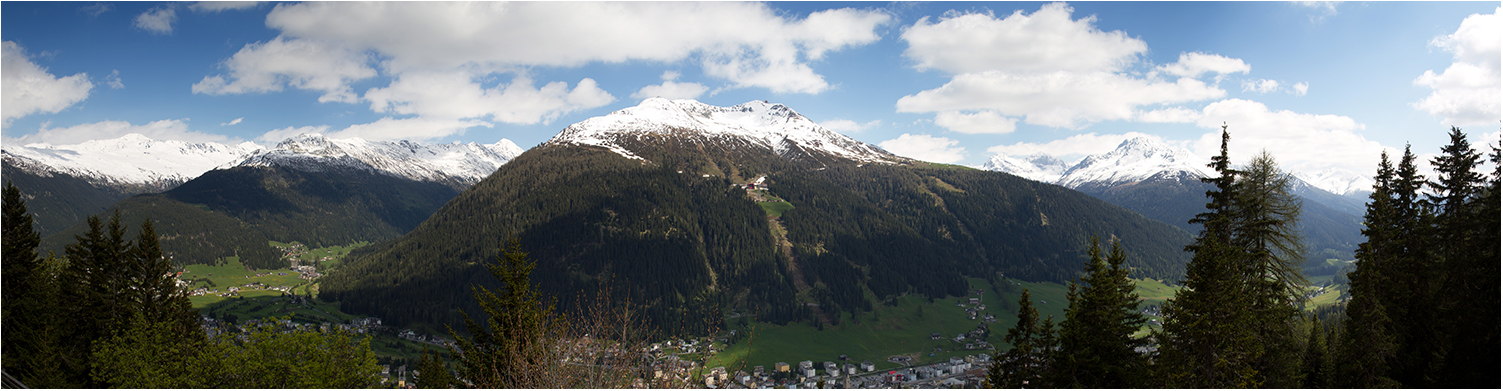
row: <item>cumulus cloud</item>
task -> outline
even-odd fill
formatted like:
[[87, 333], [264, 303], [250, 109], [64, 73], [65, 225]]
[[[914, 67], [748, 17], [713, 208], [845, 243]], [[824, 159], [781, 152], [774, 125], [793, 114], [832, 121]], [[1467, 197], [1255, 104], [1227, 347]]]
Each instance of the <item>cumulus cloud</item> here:
[[1277, 157], [1282, 168], [1298, 172], [1315, 172], [1330, 168], [1339, 168], [1354, 172], [1369, 172], [1376, 166], [1379, 153], [1384, 150], [1383, 146], [1358, 134], [1365, 126], [1346, 116], [1298, 113], [1288, 110], [1272, 110], [1262, 103], [1238, 99], [1227, 99], [1207, 105], [1196, 125], [1211, 131], [1194, 141], [1192, 149], [1199, 155], [1210, 156], [1219, 150], [1221, 125], [1228, 124], [1231, 137], [1229, 152], [1234, 164], [1243, 164], [1258, 151], [1265, 149]]
[[1474, 14], [1465, 18], [1454, 34], [1433, 38], [1431, 45], [1453, 53], [1453, 63], [1440, 74], [1428, 70], [1412, 82], [1416, 85], [1427, 87], [1433, 90], [1427, 97], [1411, 104], [1416, 108], [1443, 118], [1442, 123], [1448, 125], [1496, 125], [1500, 119], [1500, 104], [1503, 100], [1500, 96], [1500, 84], [1503, 80], [1500, 76], [1503, 66], [1499, 59], [1503, 56], [1503, 17], [1499, 16], [1503, 7], [1499, 7], [1493, 14]]
[[0, 117], [3, 117], [3, 125], [8, 127], [13, 119], [36, 113], [55, 113], [86, 99], [93, 86], [85, 72], [59, 78], [51, 74], [44, 68], [32, 62], [23, 48], [13, 41], [4, 41], [0, 47], [0, 81], [3, 85], [0, 91]]
[[398, 119], [387, 117], [371, 123], [353, 125], [341, 130], [327, 133], [328, 137], [341, 138], [359, 138], [376, 141], [397, 140], [416, 140], [421, 141], [441, 138], [464, 133], [467, 129], [475, 127], [493, 127], [491, 123], [475, 120], [448, 119], [419, 117]]
[[[1225, 91], [1196, 78], [1205, 73], [1220, 75], [1251, 70], [1242, 60], [1206, 53], [1185, 53], [1178, 61], [1141, 77], [1127, 70], [1147, 49], [1147, 44], [1120, 31], [1103, 32], [1094, 26], [1095, 16], [1072, 20], [1073, 9], [1062, 3], [1050, 3], [1030, 15], [1018, 11], [1000, 20], [990, 14], [950, 12], [937, 23], [925, 18], [906, 29], [902, 37], [910, 46], [905, 52], [918, 69], [935, 69], [955, 74], [945, 85], [902, 97], [896, 103], [897, 112], [936, 113], [935, 122], [953, 125], [953, 131], [1009, 130], [1019, 117], [1028, 124], [1065, 128], [1080, 128], [1099, 121], [1134, 119], [1142, 106], [1174, 104], [1225, 97]], [[997, 126], [966, 126], [980, 119]], [[1165, 79], [1160, 74], [1179, 76], [1173, 80]]]
[[50, 127], [50, 123], [44, 123], [36, 133], [23, 136], [15, 140], [21, 144], [42, 143], [54, 145], [72, 145], [92, 140], [111, 139], [134, 133], [143, 135], [154, 140], [178, 140], [190, 142], [216, 142], [223, 143], [231, 141], [227, 136], [194, 131], [189, 128], [188, 119], [168, 119], [155, 121], [142, 125], [135, 125], [125, 121], [105, 121], [58, 128]]
[[630, 96], [634, 99], [645, 99], [655, 97], [659, 97], [667, 99], [696, 99], [708, 91], [708, 87], [700, 83], [686, 82], [678, 82], [676, 81], [680, 75], [677, 71], [665, 71], [661, 77], [663, 84], [645, 86]]
[[371, 103], [370, 109], [374, 112], [449, 119], [472, 118], [489, 118], [496, 121], [519, 124], [532, 124], [551, 121], [567, 113], [604, 106], [616, 99], [601, 89], [593, 79], [586, 78], [579, 81], [571, 91], [565, 82], [551, 82], [539, 88], [525, 75], [515, 77], [510, 83], [486, 89], [475, 81], [476, 75], [465, 72], [409, 72], [402, 75], [387, 87], [369, 89], [363, 97]]
[[271, 92], [280, 91], [286, 87], [325, 92], [318, 98], [320, 102], [335, 102], [354, 103], [358, 100], [348, 83], [377, 76], [376, 70], [366, 64], [368, 58], [359, 52], [337, 45], [331, 45], [312, 40], [289, 39], [280, 36], [268, 42], [248, 44], [220, 65], [228, 70], [228, 76], [215, 75], [206, 77], [192, 86], [192, 92], [210, 95]]
[[1064, 72], [1019, 75], [996, 71], [958, 75], [943, 86], [900, 98], [896, 105], [898, 112], [941, 112], [963, 110], [993, 110], [1002, 115], [1024, 117], [1024, 121], [1031, 124], [1074, 129], [1096, 121], [1132, 119], [1135, 108], [1145, 105], [1178, 103], [1222, 97], [1226, 92], [1195, 79], [1181, 78], [1173, 82], [1135, 78], [1127, 75], [1105, 72], [1080, 73]]
[[96, 17], [106, 12], [113, 10], [113, 5], [106, 3], [97, 3], [82, 7], [78, 10], [93, 17]]
[[1213, 73], [1220, 75], [1235, 73], [1250, 73], [1250, 66], [1240, 59], [1230, 58], [1219, 55], [1196, 52], [1190, 53], [1182, 53], [1176, 62], [1160, 66], [1158, 70], [1165, 73], [1182, 77], [1197, 77], [1206, 73]]
[[994, 111], [987, 110], [973, 113], [965, 113], [957, 111], [947, 111], [938, 113], [934, 120], [935, 124], [952, 131], [971, 134], [1004, 134], [1013, 132], [1016, 128], [1016, 119], [1003, 116]]
[[1063, 139], [1040, 143], [1020, 142], [1012, 144], [998, 145], [987, 149], [989, 153], [1013, 156], [1028, 156], [1039, 153], [1062, 158], [1080, 157], [1086, 155], [1106, 153], [1114, 149], [1127, 139], [1139, 137], [1147, 137], [1171, 145], [1180, 145], [1181, 143], [1167, 141], [1158, 136], [1135, 132], [1129, 132], [1125, 134], [1107, 134], [1103, 135], [1092, 132], [1074, 135]]
[[1171, 108], [1158, 109], [1145, 112], [1140, 112], [1135, 115], [1135, 120], [1148, 123], [1192, 123], [1197, 121], [1201, 116], [1201, 111], [1180, 107], [1169, 107]]
[[950, 12], [935, 24], [925, 17], [906, 29], [901, 37], [910, 45], [904, 55], [916, 61], [915, 67], [919, 69], [936, 69], [955, 74], [994, 70], [1015, 72], [1088, 71], [1114, 70], [1130, 62], [1148, 48], [1144, 42], [1121, 31], [1103, 32], [1094, 26], [1095, 16], [1071, 20], [1073, 9], [1064, 3], [1051, 3], [1028, 15], [1019, 10], [1001, 20], [990, 14]]
[[905, 133], [895, 139], [884, 141], [878, 144], [881, 148], [898, 155], [925, 161], [943, 163], [955, 163], [965, 158], [965, 148], [958, 146], [959, 141], [942, 137], [938, 137], [922, 134], [916, 135]]
[[172, 24], [176, 21], [176, 10], [170, 6], [158, 6], [140, 14], [134, 19], [134, 26], [155, 34], [171, 34], [173, 28]]
[[1303, 96], [1307, 94], [1309, 86], [1307, 82], [1299, 82], [1293, 85], [1291, 93], [1296, 96]]
[[843, 133], [857, 133], [880, 125], [882, 120], [875, 120], [864, 123], [859, 123], [851, 120], [841, 119], [833, 119], [826, 121], [820, 122], [819, 125], [824, 128]]
[[735, 85], [764, 87], [778, 91], [816, 93], [829, 88], [828, 83], [807, 64], [828, 52], [878, 41], [875, 28], [891, 21], [890, 15], [875, 11], [840, 9], [815, 12], [801, 20], [785, 17], [763, 3], [576, 3], [572, 2], [470, 3], [374, 3], [313, 2], [279, 5], [267, 16], [267, 25], [293, 37], [337, 42], [345, 48], [374, 51], [387, 59], [385, 66], [395, 72], [419, 69], [450, 69], [463, 66], [490, 68], [514, 66], [577, 66], [596, 62], [615, 63], [628, 61], [675, 62], [696, 57], [710, 75], [727, 79]]

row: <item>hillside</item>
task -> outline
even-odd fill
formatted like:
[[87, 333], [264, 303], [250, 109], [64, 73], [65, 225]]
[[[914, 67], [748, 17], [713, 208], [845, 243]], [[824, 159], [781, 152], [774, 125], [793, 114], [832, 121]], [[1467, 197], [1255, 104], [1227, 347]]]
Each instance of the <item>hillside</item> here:
[[[516, 236], [538, 265], [531, 277], [544, 291], [569, 303], [608, 286], [616, 296], [642, 305], [647, 318], [666, 331], [711, 324], [721, 309], [748, 311], [775, 323], [865, 311], [904, 294], [938, 297], [963, 294], [967, 278], [1003, 272], [1012, 277], [1064, 281], [1079, 272], [1090, 235], [1125, 240], [1137, 275], [1160, 278], [1181, 275], [1187, 256], [1180, 250], [1191, 238], [1182, 231], [1074, 191], [1005, 174], [911, 162], [857, 141], [803, 126], [802, 117], [780, 105], [747, 104], [736, 110], [705, 110], [695, 102], [674, 101], [689, 115], [626, 117], [643, 106], [612, 113], [620, 118], [572, 125], [553, 140], [524, 153], [454, 199], [400, 240], [358, 250], [320, 287], [324, 299], [341, 301], [345, 312], [374, 314], [395, 323], [458, 323], [458, 311], [477, 311], [469, 295], [471, 285], [496, 287], [483, 265], [498, 255], [505, 239]], [[774, 220], [748, 196], [743, 185], [765, 175], [770, 193], [792, 205]], [[750, 131], [722, 128], [706, 131], [696, 128], [716, 124], [721, 113], [739, 113], [764, 125]], [[593, 129], [586, 124], [632, 124], [630, 129]], [[674, 109], [649, 99], [653, 112]], [[609, 135], [581, 141], [580, 134]], [[661, 118], [693, 120], [663, 124]]]
[[28, 210], [33, 216], [38, 233], [44, 236], [53, 234], [84, 220], [89, 216], [104, 212], [111, 205], [132, 194], [111, 188], [95, 186], [86, 179], [62, 173], [35, 172], [12, 166], [12, 160], [8, 155], [3, 164], [3, 177], [5, 181], [15, 184], [27, 202]]

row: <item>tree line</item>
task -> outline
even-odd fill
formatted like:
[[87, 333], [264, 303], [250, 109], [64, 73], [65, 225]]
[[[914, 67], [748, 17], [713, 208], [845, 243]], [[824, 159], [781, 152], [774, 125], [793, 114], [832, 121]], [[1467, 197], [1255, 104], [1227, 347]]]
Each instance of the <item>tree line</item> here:
[[151, 219], [144, 220], [131, 240], [117, 210], [106, 223], [97, 216], [87, 218], [88, 231], [74, 236], [75, 242], [66, 247], [64, 257], [38, 255], [39, 235], [17, 187], [7, 182], [3, 199], [3, 297], [3, 368], [7, 384], [36, 388], [351, 388], [377, 385], [379, 369], [367, 340], [357, 341], [349, 334], [290, 329], [275, 322], [266, 322], [243, 333], [225, 332], [211, 337], [188, 298], [186, 290], [178, 287], [172, 263], [163, 256], [161, 243]]
[[[1071, 284], [1066, 318], [1057, 325], [1052, 318], [1041, 319], [1026, 290], [1019, 301], [1019, 321], [1004, 338], [1013, 348], [998, 355], [986, 378], [992, 387], [1191, 388], [1379, 388], [1390, 387], [1497, 388], [1499, 384], [1499, 170], [1487, 178], [1477, 172], [1482, 160], [1459, 129], [1451, 128], [1451, 141], [1431, 163], [1437, 174], [1431, 182], [1419, 175], [1414, 156], [1407, 148], [1396, 169], [1384, 153], [1364, 220], [1366, 241], [1358, 247], [1357, 266], [1351, 277], [1351, 299], [1343, 305], [1302, 312], [1304, 280], [1297, 266], [1304, 250], [1298, 228], [1301, 205], [1271, 156], [1261, 152], [1243, 169], [1232, 169], [1227, 153], [1228, 133], [1223, 127], [1221, 151], [1209, 164], [1217, 176], [1201, 179], [1211, 185], [1205, 210], [1191, 221], [1204, 227], [1186, 251], [1193, 253], [1179, 292], [1163, 306], [1163, 328], [1138, 336], [1144, 320], [1123, 265], [1125, 257], [1117, 245], [1105, 259], [1094, 241], [1082, 285]], [[1499, 147], [1493, 147], [1491, 162], [1499, 163]]]

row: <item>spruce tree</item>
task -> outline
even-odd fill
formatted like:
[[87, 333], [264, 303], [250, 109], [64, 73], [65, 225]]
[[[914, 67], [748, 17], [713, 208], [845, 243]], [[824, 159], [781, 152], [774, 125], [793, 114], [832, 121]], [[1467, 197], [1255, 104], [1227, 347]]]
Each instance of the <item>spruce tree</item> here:
[[1236, 201], [1235, 184], [1238, 171], [1231, 169], [1227, 149], [1229, 136], [1224, 125], [1220, 152], [1208, 166], [1216, 172], [1218, 176], [1200, 179], [1216, 187], [1208, 192], [1207, 211], [1197, 215], [1190, 223], [1202, 224], [1203, 229], [1194, 242], [1185, 249], [1194, 253], [1187, 268], [1182, 290], [1163, 306], [1164, 326], [1155, 338], [1161, 343], [1155, 371], [1166, 386], [1174, 388], [1238, 388], [1259, 386], [1255, 363], [1264, 350], [1251, 324], [1255, 318], [1249, 309], [1253, 307], [1244, 276], [1244, 252], [1234, 245]]
[[1048, 388], [1053, 386], [1046, 375], [1050, 373], [1053, 355], [1058, 347], [1052, 317], [1040, 321], [1038, 311], [1032, 306], [1030, 292], [1025, 289], [1019, 298], [1018, 323], [1006, 333], [1004, 341], [1013, 347], [1006, 352], [998, 354], [987, 374], [987, 386], [991, 388]]
[[26, 206], [19, 189], [7, 181], [3, 193], [3, 240], [0, 244], [3, 283], [3, 295], [0, 299], [0, 318], [3, 322], [0, 331], [4, 331], [3, 350], [0, 354], [5, 372], [30, 387], [56, 388], [70, 385], [61, 381], [56, 352], [60, 325], [65, 319], [55, 314], [53, 304], [57, 288], [48, 262], [37, 256], [36, 249], [40, 242], [40, 236], [34, 229], [34, 221]]
[[1356, 269], [1348, 274], [1350, 299], [1347, 303], [1346, 315], [1338, 349], [1337, 386], [1355, 388], [1391, 387], [1398, 385], [1387, 374], [1397, 350], [1393, 325], [1383, 301], [1392, 297], [1389, 292], [1395, 287], [1387, 271], [1392, 270], [1399, 258], [1396, 246], [1401, 230], [1400, 215], [1394, 204], [1398, 201], [1393, 194], [1398, 177], [1385, 151], [1381, 156], [1373, 190], [1365, 213], [1363, 233], [1368, 240], [1358, 246], [1356, 253]]
[[1302, 381], [1301, 388], [1329, 388], [1330, 369], [1333, 362], [1330, 355], [1325, 328], [1318, 318], [1311, 316], [1310, 321], [1310, 328], [1307, 339], [1302, 365]]
[[540, 294], [529, 281], [529, 277], [536, 264], [528, 259], [518, 239], [512, 238], [496, 263], [485, 265], [490, 273], [505, 285], [499, 292], [482, 287], [473, 287], [474, 295], [487, 317], [484, 327], [468, 315], [464, 315], [465, 326], [473, 338], [458, 337], [453, 354], [457, 359], [461, 377], [479, 388], [533, 388], [545, 384], [557, 363], [547, 359], [546, 350], [557, 332], [568, 329], [566, 320], [556, 315], [554, 301], [543, 302]]
[[1099, 239], [1091, 238], [1090, 259], [1085, 268], [1084, 286], [1071, 282], [1068, 295], [1069, 305], [1059, 333], [1060, 349], [1054, 362], [1051, 383], [1060, 387], [1085, 388], [1137, 388], [1142, 387], [1147, 364], [1146, 357], [1136, 350], [1144, 341], [1133, 336], [1147, 320], [1137, 309], [1141, 301], [1133, 291], [1135, 286], [1128, 277], [1129, 270], [1123, 265], [1126, 259], [1119, 242], [1113, 242], [1111, 254], [1103, 260]]
[[[1442, 154], [1431, 161], [1437, 173], [1436, 180], [1428, 184], [1432, 191], [1428, 201], [1438, 213], [1435, 219], [1435, 246], [1444, 275], [1433, 304], [1439, 308], [1444, 347], [1449, 348], [1444, 357], [1436, 359], [1444, 365], [1434, 376], [1436, 386], [1471, 388], [1498, 388], [1500, 383], [1498, 372], [1499, 364], [1499, 235], [1498, 180], [1496, 168], [1492, 179], [1477, 172], [1482, 158], [1471, 146], [1459, 128], [1452, 127], [1449, 135], [1451, 143], [1442, 148]], [[1496, 165], [1497, 153], [1495, 148], [1493, 158]]]
[[414, 382], [417, 388], [430, 389], [444, 389], [462, 385], [457, 382], [449, 371], [444, 365], [441, 358], [438, 353], [430, 350], [425, 346], [418, 365], [417, 370], [418, 376]]

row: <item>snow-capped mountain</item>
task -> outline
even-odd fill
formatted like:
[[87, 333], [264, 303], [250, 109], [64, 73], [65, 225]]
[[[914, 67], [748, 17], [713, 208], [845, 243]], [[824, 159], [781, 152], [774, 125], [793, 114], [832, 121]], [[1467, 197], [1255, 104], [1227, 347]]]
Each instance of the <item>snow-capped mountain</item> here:
[[1174, 148], [1149, 138], [1137, 137], [1123, 141], [1115, 150], [1102, 154], [1088, 156], [1063, 173], [1055, 183], [1070, 188], [1078, 188], [1088, 185], [1110, 185], [1140, 181], [1157, 176], [1164, 178], [1192, 178], [1206, 175], [1202, 160], [1183, 148]]
[[331, 139], [319, 134], [302, 134], [283, 141], [273, 149], [256, 152], [219, 168], [228, 168], [236, 166], [279, 167], [308, 171], [324, 171], [338, 169], [372, 170], [397, 177], [420, 181], [447, 182], [454, 181], [463, 188], [476, 183], [524, 151], [510, 140], [503, 139], [493, 144], [422, 144], [409, 141], [367, 141], [359, 138]]
[[101, 186], [142, 186], [161, 190], [192, 179], [218, 166], [261, 148], [255, 144], [247, 142], [235, 145], [229, 145], [211, 142], [195, 143], [171, 140], [154, 140], [139, 134], [128, 134], [119, 138], [87, 141], [79, 144], [55, 146], [43, 143], [36, 143], [23, 146], [5, 146], [3, 152], [5, 162], [39, 176], [49, 176], [53, 173], [62, 173], [82, 178]]
[[1052, 156], [1040, 153], [1024, 158], [1016, 158], [998, 153], [980, 167], [985, 170], [1005, 172], [1025, 178], [1048, 183], [1052, 183], [1060, 178], [1069, 166], [1066, 162]]
[[682, 135], [697, 136], [730, 144], [741, 144], [772, 151], [781, 156], [791, 157], [810, 152], [822, 153], [861, 162], [895, 163], [907, 160], [869, 144], [855, 140], [825, 128], [783, 105], [754, 101], [730, 107], [713, 106], [692, 100], [670, 100], [659, 98], [649, 98], [635, 106], [573, 124], [548, 141], [545, 145], [569, 144], [602, 146], [628, 158], [641, 159], [631, 148], [631, 141], [650, 135]]
[[1339, 195], [1348, 196], [1360, 192], [1371, 192], [1373, 185], [1372, 178], [1338, 168], [1331, 168], [1312, 173], [1295, 173], [1294, 175], [1313, 186]]

